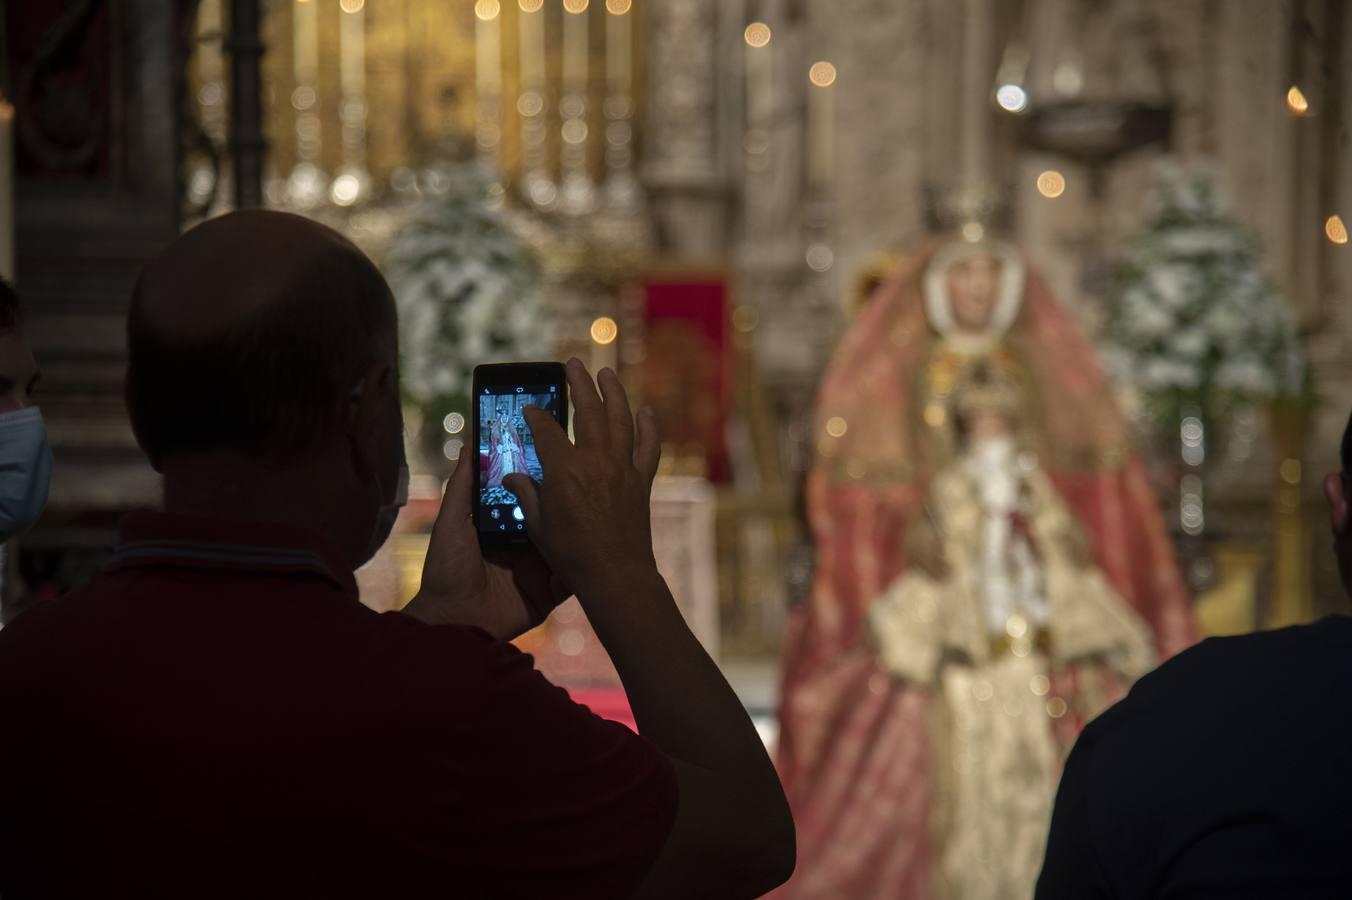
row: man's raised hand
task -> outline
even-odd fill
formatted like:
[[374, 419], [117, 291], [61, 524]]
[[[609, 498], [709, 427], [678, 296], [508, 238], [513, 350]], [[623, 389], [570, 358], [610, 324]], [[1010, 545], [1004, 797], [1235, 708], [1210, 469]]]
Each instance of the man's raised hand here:
[[577, 591], [597, 579], [630, 574], [637, 568], [654, 569], [649, 505], [651, 488], [661, 456], [655, 415], [644, 409], [635, 421], [623, 386], [614, 371], [604, 368], [599, 375], [600, 394], [583, 363], [573, 358], [566, 367], [573, 405], [575, 444], [571, 443], [557, 421], [541, 410], [529, 408], [524, 412], [544, 474], [540, 485], [520, 473], [504, 478], [504, 485], [519, 498], [530, 535], [556, 574]]

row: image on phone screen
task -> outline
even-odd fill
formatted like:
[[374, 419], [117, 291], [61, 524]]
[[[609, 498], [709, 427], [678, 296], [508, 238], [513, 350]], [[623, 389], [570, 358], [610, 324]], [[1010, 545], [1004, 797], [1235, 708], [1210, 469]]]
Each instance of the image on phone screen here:
[[513, 535], [525, 531], [525, 516], [515, 497], [503, 484], [504, 478], [514, 473], [524, 474], [537, 481], [542, 480], [542, 470], [530, 430], [525, 421], [522, 411], [529, 406], [538, 407], [558, 419], [560, 399], [559, 385], [543, 384], [481, 386], [477, 399], [480, 490], [478, 523], [482, 532]]

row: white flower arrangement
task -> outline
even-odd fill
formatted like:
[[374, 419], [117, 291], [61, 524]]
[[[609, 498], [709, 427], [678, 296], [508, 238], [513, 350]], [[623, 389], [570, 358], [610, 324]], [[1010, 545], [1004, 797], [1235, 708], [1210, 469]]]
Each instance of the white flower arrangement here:
[[547, 335], [540, 298], [538, 265], [490, 199], [491, 177], [483, 167], [465, 165], [450, 170], [436, 184], [443, 189], [424, 198], [396, 237], [385, 258], [385, 270], [394, 291], [400, 322], [401, 378], [406, 397], [425, 411], [440, 416], [452, 410], [464, 412], [474, 365], [537, 358], [546, 349]]
[[1309, 391], [1306, 356], [1288, 303], [1261, 271], [1258, 246], [1241, 225], [1232, 218], [1209, 170], [1186, 171], [1173, 164], [1161, 168], [1158, 185], [1150, 200], [1147, 223], [1120, 268], [1118, 296], [1106, 319], [1104, 332], [1110, 367], [1117, 376], [1135, 384], [1161, 421], [1175, 425], [1182, 409], [1193, 406], [1210, 419], [1236, 405], [1304, 395]]

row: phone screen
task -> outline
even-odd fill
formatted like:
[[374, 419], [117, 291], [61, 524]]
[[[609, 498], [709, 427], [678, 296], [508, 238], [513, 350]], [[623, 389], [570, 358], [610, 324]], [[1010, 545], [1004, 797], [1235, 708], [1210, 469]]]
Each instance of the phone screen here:
[[479, 484], [477, 522], [480, 533], [509, 540], [525, 538], [525, 516], [515, 496], [502, 484], [505, 477], [514, 473], [524, 474], [539, 482], [544, 477], [531, 433], [522, 412], [528, 405], [540, 408], [561, 422], [564, 386], [556, 383], [529, 383], [479, 384], [476, 389]]

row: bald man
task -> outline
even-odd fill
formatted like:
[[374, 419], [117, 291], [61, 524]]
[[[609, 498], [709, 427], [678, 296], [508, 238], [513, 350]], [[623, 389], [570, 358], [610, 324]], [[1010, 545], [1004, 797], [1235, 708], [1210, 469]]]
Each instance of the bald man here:
[[[536, 549], [485, 561], [470, 520], [472, 472], [457, 467], [432, 534], [420, 592], [402, 613], [377, 614], [359, 604], [352, 573], [386, 540], [406, 491], [393, 300], [376, 267], [339, 234], [297, 216], [252, 210], [223, 216], [186, 233], [144, 269], [131, 301], [126, 398], [137, 440], [164, 480], [164, 512], [130, 515], [112, 562], [90, 586], [28, 611], [0, 635], [0, 894], [8, 900], [29, 897], [753, 897], [786, 879], [793, 866], [793, 827], [774, 771], [743, 708], [683, 621], [653, 562], [647, 502], [659, 448], [651, 414], [634, 419], [615, 373], [602, 371], [599, 394], [582, 364], [570, 362], [576, 446], [549, 416], [530, 415], [544, 482], [515, 481]], [[575, 589], [626, 685], [641, 735], [596, 717], [547, 682], [508, 641], [540, 622], [568, 590]]]

